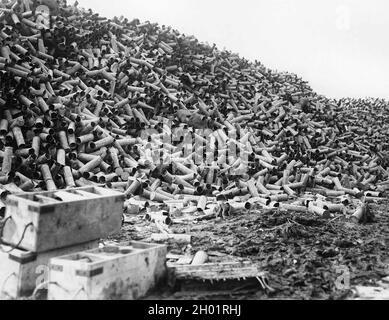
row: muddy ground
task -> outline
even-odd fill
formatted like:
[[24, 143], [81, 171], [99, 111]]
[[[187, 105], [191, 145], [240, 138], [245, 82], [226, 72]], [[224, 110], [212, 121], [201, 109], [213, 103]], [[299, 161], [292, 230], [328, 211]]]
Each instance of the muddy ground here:
[[[374, 214], [374, 221], [367, 224], [357, 224], [340, 213], [335, 218], [325, 219], [306, 213], [291, 213], [276, 212], [267, 214], [259, 212], [247, 212], [225, 219], [217, 219], [195, 223], [173, 225], [170, 229], [176, 233], [187, 233], [193, 236], [191, 245], [181, 244], [169, 240], [168, 246], [169, 252], [176, 254], [194, 253], [200, 249], [208, 252], [211, 262], [240, 260], [249, 260], [258, 265], [260, 269], [267, 272], [268, 283], [275, 292], [264, 291], [258, 283], [239, 282], [222, 288], [207, 284], [190, 287], [190, 290], [183, 288], [172, 289], [167, 286], [147, 298], [152, 299], [353, 299], [355, 295], [353, 289], [356, 285], [371, 286], [383, 286], [382, 280], [389, 275], [389, 200], [369, 206]], [[145, 240], [154, 232], [160, 232], [155, 225], [138, 217], [127, 217], [121, 234], [114, 240]], [[351, 287], [342, 287], [349, 277]]]

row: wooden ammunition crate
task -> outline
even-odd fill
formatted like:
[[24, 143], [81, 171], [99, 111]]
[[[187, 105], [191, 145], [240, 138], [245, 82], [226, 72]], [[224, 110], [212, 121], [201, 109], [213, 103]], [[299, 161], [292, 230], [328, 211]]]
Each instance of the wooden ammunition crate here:
[[49, 262], [51, 258], [85, 250], [88, 250], [98, 248], [99, 242], [96, 240], [91, 242], [38, 254], [17, 249], [13, 250], [9, 254], [8, 252], [13, 248], [6, 246], [0, 246], [0, 299], [14, 299], [31, 295], [37, 286], [48, 281], [49, 269]]
[[50, 192], [39, 192], [8, 196], [7, 203], [6, 218], [3, 233], [2, 242], [32, 252], [44, 252], [107, 237], [120, 231], [122, 221], [124, 194], [103, 188], [93, 186]]
[[133, 300], [142, 298], [152, 289], [162, 282], [166, 277], [166, 259], [167, 249], [165, 245], [149, 244], [138, 242], [131, 242], [126, 244], [122, 244], [118, 246], [108, 246], [102, 249], [97, 249], [52, 259], [50, 264], [49, 279], [49, 289], [48, 296], [49, 300]]

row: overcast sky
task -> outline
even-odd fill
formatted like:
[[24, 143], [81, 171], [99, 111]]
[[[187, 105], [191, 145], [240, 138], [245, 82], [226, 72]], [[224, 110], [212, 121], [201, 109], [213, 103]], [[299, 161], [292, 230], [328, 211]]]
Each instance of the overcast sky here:
[[130, 19], [137, 18], [171, 26], [186, 34], [195, 35], [200, 41], [214, 43], [221, 49], [225, 48], [251, 60], [257, 59], [267, 66], [276, 70], [293, 72], [309, 81], [314, 90], [329, 97], [363, 97], [368, 96], [389, 98], [389, 2], [384, 0], [210, 0], [78, 0], [81, 7], [90, 8], [104, 16], [110, 17], [123, 15]]

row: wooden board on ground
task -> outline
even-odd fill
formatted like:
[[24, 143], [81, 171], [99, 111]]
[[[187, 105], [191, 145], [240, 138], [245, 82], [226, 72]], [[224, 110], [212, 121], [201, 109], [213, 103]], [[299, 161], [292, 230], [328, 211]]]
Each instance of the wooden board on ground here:
[[262, 276], [263, 272], [260, 271], [257, 266], [251, 263], [239, 262], [235, 262], [231, 263], [208, 263], [200, 265], [189, 265], [169, 264], [169, 268], [174, 272], [176, 279], [195, 279], [204, 280], [221, 281], [229, 279], [238, 279], [254, 278]]
[[252, 287], [256, 287], [271, 291], [273, 290], [267, 283], [266, 274], [260, 271], [258, 267], [252, 263], [246, 262], [209, 263], [207, 263], [200, 265], [181, 265], [177, 263], [168, 263], [169, 277], [169, 284], [179, 290], [190, 290], [194, 291], [201, 290], [222, 290]]
[[375, 287], [371, 287], [357, 286], [355, 290], [356, 292], [356, 296], [357, 300], [389, 300], [389, 288]]

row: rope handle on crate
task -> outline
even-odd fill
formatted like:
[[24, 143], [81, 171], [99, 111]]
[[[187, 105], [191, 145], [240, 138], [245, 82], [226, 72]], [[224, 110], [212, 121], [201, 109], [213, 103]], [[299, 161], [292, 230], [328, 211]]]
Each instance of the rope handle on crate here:
[[[3, 233], [5, 226], [8, 221], [12, 219], [12, 216], [10, 216], [5, 219], [4, 220], [1, 227], [0, 228], [0, 244], [3, 244], [2, 237], [3, 239]], [[0, 246], [0, 250], [2, 250], [1, 248]]]
[[8, 293], [4, 291], [4, 289], [6, 285], [7, 282], [13, 277], [17, 277], [16, 273], [14, 272], [15, 273], [11, 273], [4, 281], [1, 286], [0, 294], [2, 294], [6, 295], [11, 298], [12, 298]]
[[37, 293], [41, 290], [47, 289], [48, 285], [54, 285], [69, 293], [69, 291], [65, 288], [61, 286], [56, 282], [48, 281], [46, 281], [36, 286], [31, 296], [34, 299], [38, 298], [37, 297]]
[[36, 286], [31, 296], [34, 299], [36, 299], [37, 293], [41, 290], [46, 289], [47, 286], [51, 284], [57, 284], [52, 282], [47, 281], [45, 282], [44, 282]]
[[[32, 297], [34, 299], [36, 299], [36, 296], [39, 291], [46, 288], [49, 285], [54, 285], [61, 289], [69, 294], [71, 293], [70, 291], [62, 286], [56, 282], [48, 281], [46, 281], [35, 287]], [[75, 300], [78, 295], [82, 292], [86, 292], [84, 286], [81, 286], [79, 290], [75, 293], [71, 300]]]
[[[4, 253], [10, 253], [19, 247], [23, 241], [27, 230], [30, 226], [33, 226], [33, 224], [31, 221], [30, 223], [26, 225], [23, 232], [20, 241], [16, 244], [18, 245], [10, 245], [11, 249], [7, 251], [3, 250], [0, 246], [0, 250]], [[4, 222], [2, 228], [0, 228], [0, 244], [4, 244], [2, 241], [3, 234], [4, 228], [7, 222], [12, 219], [11, 215], [4, 220]]]

